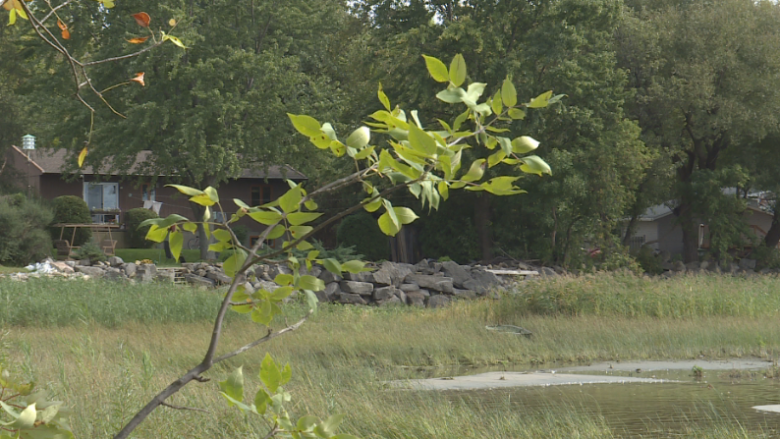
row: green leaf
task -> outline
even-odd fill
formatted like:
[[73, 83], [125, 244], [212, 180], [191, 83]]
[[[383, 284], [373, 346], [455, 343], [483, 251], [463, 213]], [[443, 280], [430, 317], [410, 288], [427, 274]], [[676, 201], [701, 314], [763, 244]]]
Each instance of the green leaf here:
[[215, 204], [219, 202], [219, 197], [216, 189], [210, 186], [203, 191]]
[[338, 260], [331, 258], [327, 258], [322, 261], [322, 265], [323, 265], [325, 269], [332, 273], [340, 276], [342, 272], [342, 267]]
[[508, 107], [514, 107], [517, 103], [517, 93], [515, 88], [512, 83], [510, 78], [506, 78], [502, 85], [501, 92], [501, 96], [503, 104]]
[[184, 230], [189, 232], [191, 233], [195, 233], [197, 230], [197, 223], [187, 222], [182, 225], [182, 226]]
[[320, 124], [316, 119], [307, 115], [296, 115], [287, 113], [296, 130], [300, 133], [308, 137], [314, 137], [320, 135], [321, 131]]
[[392, 237], [396, 235], [400, 231], [401, 225], [397, 221], [393, 221], [389, 212], [393, 212], [391, 209], [380, 216], [378, 220], [378, 224], [382, 232], [387, 235]]
[[525, 117], [525, 113], [523, 110], [516, 108], [512, 108], [508, 110], [508, 114], [511, 119], [516, 120], [523, 120]]
[[318, 306], [319, 299], [317, 297], [311, 290], [303, 290], [304, 293], [306, 298], [307, 304], [310, 310], [315, 311], [317, 310]]
[[189, 199], [189, 201], [193, 202], [202, 206], [210, 207], [216, 204], [211, 198], [209, 195], [204, 192], [204, 193], [197, 195], [194, 196]]
[[454, 122], [452, 127], [454, 131], [456, 131], [460, 130], [462, 123], [466, 121], [468, 118], [471, 110], [467, 110], [457, 116]]
[[359, 150], [364, 147], [369, 143], [370, 139], [370, 130], [367, 126], [362, 126], [351, 133], [347, 139], [346, 144], [348, 146]]
[[280, 301], [290, 296], [294, 290], [291, 286], [286, 286], [284, 287], [276, 288], [270, 295], [271, 300], [276, 301]]
[[501, 92], [500, 90], [495, 93], [495, 94], [492, 99], [491, 104], [491, 108], [494, 114], [499, 115], [500, 115], [503, 109], [502, 101], [501, 96]]
[[330, 416], [327, 420], [321, 423], [315, 428], [315, 432], [322, 437], [331, 438], [329, 437], [333, 436], [336, 430], [344, 418], [344, 414], [338, 414], [336, 415]]
[[271, 393], [275, 393], [279, 387], [282, 380], [281, 373], [276, 363], [272, 358], [268, 352], [262, 362], [259, 377], [263, 383]]
[[483, 93], [485, 88], [488, 85], [485, 83], [471, 83], [468, 87], [466, 93], [466, 98], [471, 101], [476, 102], [480, 98]]
[[180, 257], [181, 251], [183, 247], [184, 239], [183, 233], [177, 230], [171, 233], [169, 238], [169, 242], [170, 250], [173, 256], [175, 261], [178, 261]]
[[291, 225], [297, 226], [313, 221], [318, 218], [322, 215], [322, 213], [310, 212], [297, 212], [295, 213], [287, 214], [287, 219]]
[[377, 94], [380, 101], [387, 110], [387, 111], [391, 111], [391, 107], [389, 99], [383, 91], [382, 85], [380, 81], [378, 88], [378, 90]]
[[309, 226], [290, 226], [289, 229], [291, 235], [293, 239], [297, 239], [302, 237], [304, 236], [313, 230], [313, 227]]
[[499, 163], [506, 157], [506, 153], [502, 150], [500, 150], [495, 153], [490, 155], [488, 158], [488, 167], [491, 168]]
[[513, 146], [511, 141], [509, 138], [503, 137], [497, 137], [498, 142], [500, 145], [502, 150], [507, 156], [511, 155], [513, 150]]
[[216, 239], [221, 242], [229, 242], [232, 238], [230, 232], [224, 229], [217, 229], [212, 232], [212, 234], [215, 238]]
[[384, 198], [383, 203], [385, 208], [393, 224], [400, 229], [400, 225], [401, 225], [398, 220], [394, 210], [392, 204], [389, 200], [385, 199]]
[[223, 270], [227, 276], [234, 277], [238, 271], [243, 265], [247, 257], [246, 252], [240, 249], [235, 249], [234, 253], [223, 263]]
[[324, 290], [325, 286], [324, 282], [316, 277], [309, 275], [305, 275], [300, 277], [298, 282], [296, 286], [298, 289], [315, 291], [319, 291]]
[[543, 108], [548, 106], [550, 99], [552, 95], [552, 91], [548, 91], [538, 96], [531, 101], [527, 105], [528, 108]]
[[341, 264], [342, 269], [347, 272], [355, 274], [366, 271], [371, 271], [364, 268], [366, 262], [358, 260], [351, 260]]
[[301, 201], [303, 197], [303, 189], [300, 187], [296, 187], [289, 190], [283, 195], [278, 199], [280, 206], [285, 213], [289, 213], [294, 212], [299, 210], [299, 206]]
[[203, 191], [193, 188], [186, 186], [173, 184], [169, 184], [165, 186], [168, 187], [172, 187], [176, 189], [181, 193], [188, 196], [195, 196], [203, 194]]
[[438, 190], [441, 196], [445, 201], [447, 200], [449, 195], [448, 193], [449, 189], [447, 183], [443, 181], [438, 184]]
[[[443, 62], [438, 59], [434, 57], [423, 55], [425, 60], [427, 69], [430, 74], [435, 81], [440, 82], [447, 82], [450, 80], [448, 71], [446, 66]], [[387, 109], [390, 111], [390, 108]]]
[[494, 178], [484, 183], [477, 187], [468, 187], [465, 189], [475, 191], [484, 190], [495, 195], [512, 195], [525, 193], [527, 192], [512, 185], [512, 183], [521, 177], [502, 176]]
[[457, 88], [453, 89], [449, 89], [440, 91], [436, 96], [439, 99], [445, 102], [454, 104], [456, 103], [460, 103], [466, 95], [464, 90], [461, 88]]
[[186, 47], [181, 40], [177, 37], [169, 35], [167, 35], [162, 39], [166, 40], [170, 40], [172, 43], [181, 48], [186, 49]]
[[221, 252], [234, 248], [230, 242], [224, 242], [220, 241], [209, 245], [208, 247], [208, 251]]
[[424, 131], [414, 125], [410, 125], [408, 138], [410, 146], [416, 151], [420, 152], [428, 156], [431, 156], [436, 153], [437, 148], [436, 141]]
[[159, 243], [163, 242], [168, 233], [168, 227], [160, 228], [158, 225], [154, 224], [149, 229], [144, 239], [151, 241]]
[[519, 159], [524, 163], [520, 166], [520, 170], [526, 173], [532, 174], [536, 174], [540, 176], [544, 174], [552, 175], [551, 169], [549, 165], [543, 160], [537, 156], [533, 155], [534, 156], [529, 156]]
[[461, 178], [462, 181], [471, 182], [481, 179], [484, 173], [484, 166], [485, 159], [478, 159], [473, 162], [468, 172], [463, 176]]
[[[229, 375], [226, 380], [218, 383], [221, 391], [235, 401], [243, 401], [244, 382], [243, 371], [243, 366], [240, 366]], [[229, 400], [227, 405], [232, 406], [235, 404]]]
[[397, 219], [400, 224], [404, 225], [409, 224], [413, 222], [419, 218], [412, 209], [405, 207], [393, 207], [393, 210]]
[[261, 388], [256, 394], [254, 399], [254, 403], [259, 414], [265, 414], [268, 404], [271, 403], [271, 398], [269, 394], [268, 394], [266, 390]]
[[9, 14], [9, 21], [8, 25], [10, 26], [15, 24], [17, 19], [16, 9], [11, 9], [10, 13]]
[[254, 220], [262, 224], [266, 225], [270, 225], [274, 224], [278, 222], [282, 219], [282, 215], [279, 213], [271, 211], [258, 211], [256, 212], [250, 212], [248, 215]]
[[512, 151], [517, 154], [525, 154], [534, 150], [538, 148], [539, 142], [532, 138], [528, 136], [522, 136], [512, 140]]
[[274, 282], [281, 286], [288, 286], [293, 284], [294, 280], [294, 276], [290, 274], [287, 274], [281, 273], [277, 275], [276, 275], [274, 279]]
[[313, 431], [317, 424], [318, 418], [312, 415], [307, 415], [302, 417], [297, 421], [296, 426], [297, 430], [308, 432]]
[[457, 88], [465, 81], [467, 72], [465, 60], [461, 54], [457, 54], [453, 59], [450, 65], [449, 74], [449, 79]]
[[17, 414], [10, 405], [9, 405], [0, 400], [0, 405], [11, 417], [15, 418], [14, 420], [6, 423], [0, 421], [0, 424], [10, 429], [14, 429], [18, 430], [25, 429], [29, 429], [33, 428], [36, 420], [36, 412], [35, 403], [32, 404], [25, 408], [21, 413]]
[[272, 240], [277, 239], [284, 235], [285, 231], [286, 233], [286, 228], [282, 225], [276, 225], [269, 233], [266, 239], [268, 240]]
[[273, 309], [270, 300], [263, 300], [252, 310], [251, 319], [255, 322], [261, 324], [265, 326], [269, 326], [273, 319]]

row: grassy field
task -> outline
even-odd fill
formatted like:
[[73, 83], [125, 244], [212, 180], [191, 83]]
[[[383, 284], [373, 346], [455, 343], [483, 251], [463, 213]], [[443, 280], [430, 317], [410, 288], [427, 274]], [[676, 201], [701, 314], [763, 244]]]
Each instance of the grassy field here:
[[[386, 390], [381, 384], [383, 380], [451, 373], [489, 365], [517, 366], [587, 363], [599, 360], [714, 358], [753, 356], [768, 358], [780, 351], [780, 325], [776, 325], [780, 303], [780, 280], [767, 278], [685, 277], [666, 281], [602, 275], [577, 279], [559, 279], [529, 284], [497, 301], [458, 302], [449, 308], [433, 310], [324, 306], [300, 330], [261, 347], [207, 373], [210, 382], [192, 385], [174, 397], [172, 403], [206, 408], [210, 414], [159, 409], [140, 430], [136, 438], [197, 438], [262, 437], [268, 429], [256, 419], [246, 418], [224, 404], [215, 389], [231, 369], [243, 364], [251, 388], [257, 386], [255, 375], [265, 351], [293, 365], [293, 379], [288, 388], [294, 395], [293, 413], [311, 413], [321, 417], [334, 413], [347, 414], [342, 430], [366, 438], [527, 438], [614, 437], [602, 418], [551, 408], [549, 413], [523, 414], [500, 401], [488, 408], [461, 402], [446, 394]], [[201, 359], [211, 330], [210, 321], [219, 301], [218, 293], [181, 288], [169, 289], [158, 285], [136, 286], [94, 282], [37, 280], [27, 283], [0, 281], [0, 360], [68, 402], [74, 413], [72, 425], [79, 438], [107, 438], [158, 390]], [[263, 331], [241, 316], [232, 316], [227, 323], [222, 352], [263, 335]], [[759, 437], [765, 433], [725, 423], [708, 428], [675, 433], [675, 437]], [[485, 331], [485, 324], [518, 324], [536, 333], [530, 340]], [[286, 310], [290, 321], [301, 315], [302, 308], [293, 305]], [[151, 365], [143, 366], [144, 352], [153, 360]]]

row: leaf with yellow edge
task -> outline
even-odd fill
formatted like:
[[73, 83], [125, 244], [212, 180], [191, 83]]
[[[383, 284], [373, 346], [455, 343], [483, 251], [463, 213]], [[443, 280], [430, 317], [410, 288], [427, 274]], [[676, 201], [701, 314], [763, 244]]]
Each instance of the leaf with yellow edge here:
[[174, 44], [179, 47], [183, 49], [187, 49], [187, 48], [180, 39], [174, 36], [166, 35], [165, 39], [169, 40]]
[[391, 111], [391, 108], [389, 99], [383, 91], [383, 90], [382, 86], [380, 81], [378, 88], [378, 90], [377, 94], [380, 101], [387, 110], [387, 111]]
[[177, 230], [171, 233], [169, 238], [169, 242], [170, 250], [173, 256], [175, 261], [179, 260], [184, 241], [183, 233]]
[[450, 66], [449, 73], [449, 78], [453, 85], [459, 87], [465, 81], [467, 73], [466, 64], [464, 58], [461, 54], [457, 54], [453, 59]]
[[84, 147], [80, 153], [78, 157], [78, 165], [80, 169], [82, 167], [86, 157], [88, 153], [88, 148], [86, 147]]
[[[446, 66], [443, 62], [438, 59], [434, 57], [423, 55], [423, 57], [425, 60], [427, 69], [430, 74], [435, 81], [440, 82], [449, 82], [449, 73]], [[389, 105], [387, 110], [390, 111]]]
[[321, 132], [321, 126], [319, 122], [311, 116], [305, 115], [296, 115], [288, 113], [287, 114], [296, 130], [300, 133], [308, 137], [313, 137], [318, 136]]
[[146, 37], [139, 37], [133, 38], [126, 40], [128, 42], [132, 44], [141, 44], [147, 41], [149, 37], [148, 36]]
[[203, 194], [203, 191], [190, 187], [181, 185], [171, 184], [167, 184], [166, 187], [172, 187], [176, 189], [181, 193], [188, 196], [194, 196], [198, 195]]
[[197, 230], [197, 224], [195, 223], [189, 222], [182, 224], [183, 229], [191, 233], [195, 233]]

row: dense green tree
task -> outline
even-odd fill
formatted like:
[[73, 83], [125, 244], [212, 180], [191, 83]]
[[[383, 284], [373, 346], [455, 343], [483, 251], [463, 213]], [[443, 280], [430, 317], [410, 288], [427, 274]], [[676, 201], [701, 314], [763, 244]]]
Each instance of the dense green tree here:
[[[127, 51], [128, 40], [149, 35], [131, 16], [143, 10], [151, 17], [150, 30], [170, 32], [174, 27], [186, 50], [169, 43], [122, 62], [99, 64], [91, 72], [93, 81], [99, 82], [108, 105], [91, 95], [84, 97], [96, 112], [85, 111], [84, 105], [59, 91], [68, 89], [67, 63], [51, 61], [57, 72], [39, 91], [39, 96], [54, 94], [54, 106], [62, 118], [50, 140], [68, 148], [76, 155], [89, 142], [88, 165], [101, 164], [120, 174], [132, 171], [153, 175], [175, 175], [186, 184], [197, 187], [216, 185], [250, 167], [260, 168], [288, 163], [306, 172], [319, 161], [299, 154], [302, 140], [294, 138], [286, 114], [306, 112], [319, 117], [336, 118], [343, 109], [341, 80], [347, 76], [341, 57], [331, 57], [350, 44], [344, 33], [361, 30], [340, 0], [318, 2], [254, 0], [204, 2], [179, 0], [151, 3], [136, 0], [123, 0], [107, 11], [97, 4], [81, 3], [62, 18], [72, 24], [73, 32], [70, 42], [72, 53], [100, 59]], [[149, 160], [132, 168], [138, 151], [151, 150]], [[143, 85], [133, 79], [143, 71]], [[192, 205], [197, 214], [202, 213], [201, 206]]]
[[[663, 151], [677, 170], [672, 198], [676, 200], [675, 213], [683, 231], [684, 261], [692, 261], [698, 259], [698, 225], [700, 220], [721, 220], [711, 224], [711, 231], [720, 237], [732, 236], [720, 245], [728, 246], [728, 241], [739, 241], [739, 223], [724, 218], [733, 217], [744, 208], [740, 203], [732, 203], [721, 190], [705, 190], [701, 188], [725, 187], [745, 179], [732, 160], [724, 160], [723, 154], [735, 149], [738, 154], [780, 127], [780, 78], [776, 73], [780, 68], [780, 30], [777, 26], [780, 9], [774, 2], [754, 2], [750, 0], [725, 0], [714, 2], [703, 0], [631, 0], [623, 25], [617, 35], [621, 65], [630, 72], [630, 83], [637, 93], [631, 112], [640, 122], [646, 144]], [[721, 208], [718, 212], [711, 211], [715, 205]]]
[[[539, 255], [561, 262], [568, 260], [573, 250], [585, 239], [602, 232], [611, 234], [633, 201], [637, 187], [650, 160], [641, 141], [637, 125], [626, 118], [621, 109], [630, 95], [626, 90], [626, 74], [616, 66], [612, 36], [619, 23], [623, 3], [613, 0], [586, 1], [572, 0], [483, 2], [366, 0], [358, 3], [357, 8], [372, 24], [372, 37], [368, 58], [376, 67], [373, 73], [382, 82], [390, 96], [427, 106], [427, 113], [448, 120], [454, 117], [443, 103], [421, 102], [434, 85], [417, 61], [422, 53], [438, 54], [462, 52], [469, 66], [469, 74], [495, 84], [507, 75], [512, 77], [520, 95], [531, 96], [550, 90], [567, 95], [550, 110], [530, 112], [518, 128], [549, 146], [542, 154], [555, 171], [553, 178], [538, 182], [530, 176], [523, 184], [531, 194], [494, 203], [489, 195], [458, 194], [471, 199], [471, 207], [462, 213], [472, 216], [483, 258], [489, 258], [496, 249], [515, 256]], [[497, 88], [485, 91], [494, 94]]]

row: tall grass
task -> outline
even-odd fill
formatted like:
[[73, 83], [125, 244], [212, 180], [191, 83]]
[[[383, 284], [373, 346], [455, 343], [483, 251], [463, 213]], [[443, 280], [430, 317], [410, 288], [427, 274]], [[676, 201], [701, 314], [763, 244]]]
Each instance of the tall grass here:
[[780, 315], [780, 279], [774, 276], [757, 276], [745, 279], [731, 276], [697, 275], [681, 276], [671, 279], [640, 277], [629, 274], [602, 274], [579, 277], [561, 277], [526, 283], [515, 289], [514, 299], [509, 301], [503, 311], [507, 315], [518, 313], [552, 315], [578, 315], [674, 318], [729, 316], [755, 317]]
[[[385, 308], [325, 306], [297, 331], [222, 364], [204, 375], [212, 381], [190, 385], [169, 402], [209, 410], [208, 414], [160, 408], [137, 433], [137, 438], [261, 438], [268, 429], [263, 423], [227, 407], [218, 394], [217, 385], [233, 367], [244, 366], [249, 394], [258, 386], [257, 371], [265, 352], [293, 366], [293, 379], [288, 387], [296, 402], [289, 407], [295, 415], [311, 413], [322, 418], [334, 413], [347, 414], [341, 430], [366, 438], [606, 438], [619, 436], [603, 418], [566, 406], [550, 406], [547, 410], [526, 413], [500, 398], [485, 407], [459, 394], [385, 389], [382, 380], [460, 373], [470, 368], [497, 365], [508, 368], [545, 364], [580, 363], [602, 360], [712, 358], [755, 356], [770, 357], [780, 351], [780, 334], [773, 292], [780, 283], [777, 279], [679, 278], [665, 281], [606, 275], [579, 279], [556, 279], [528, 284], [499, 300], [460, 301], [445, 309]], [[0, 360], [64, 400], [74, 413], [71, 423], [79, 438], [108, 438], [159, 390], [202, 359], [211, 331], [220, 293], [157, 284], [131, 285], [120, 283], [34, 279], [27, 283], [0, 281], [0, 326], [10, 332], [0, 343]], [[694, 438], [770, 437], [772, 431], [714, 420], [712, 425], [655, 435]], [[222, 353], [265, 334], [244, 316], [233, 316], [223, 335]], [[487, 331], [485, 325], [497, 323], [517, 324], [535, 332], [531, 339]], [[278, 328], [301, 315], [303, 309], [293, 303], [273, 326]], [[153, 367], [144, 369], [142, 361], [145, 352], [152, 358]]]
[[219, 305], [221, 293], [159, 283], [133, 284], [125, 282], [69, 280], [42, 278], [33, 278], [26, 282], [0, 280], [0, 326], [66, 326], [89, 322], [113, 328], [130, 322], [143, 323], [177, 323], [212, 320]]

